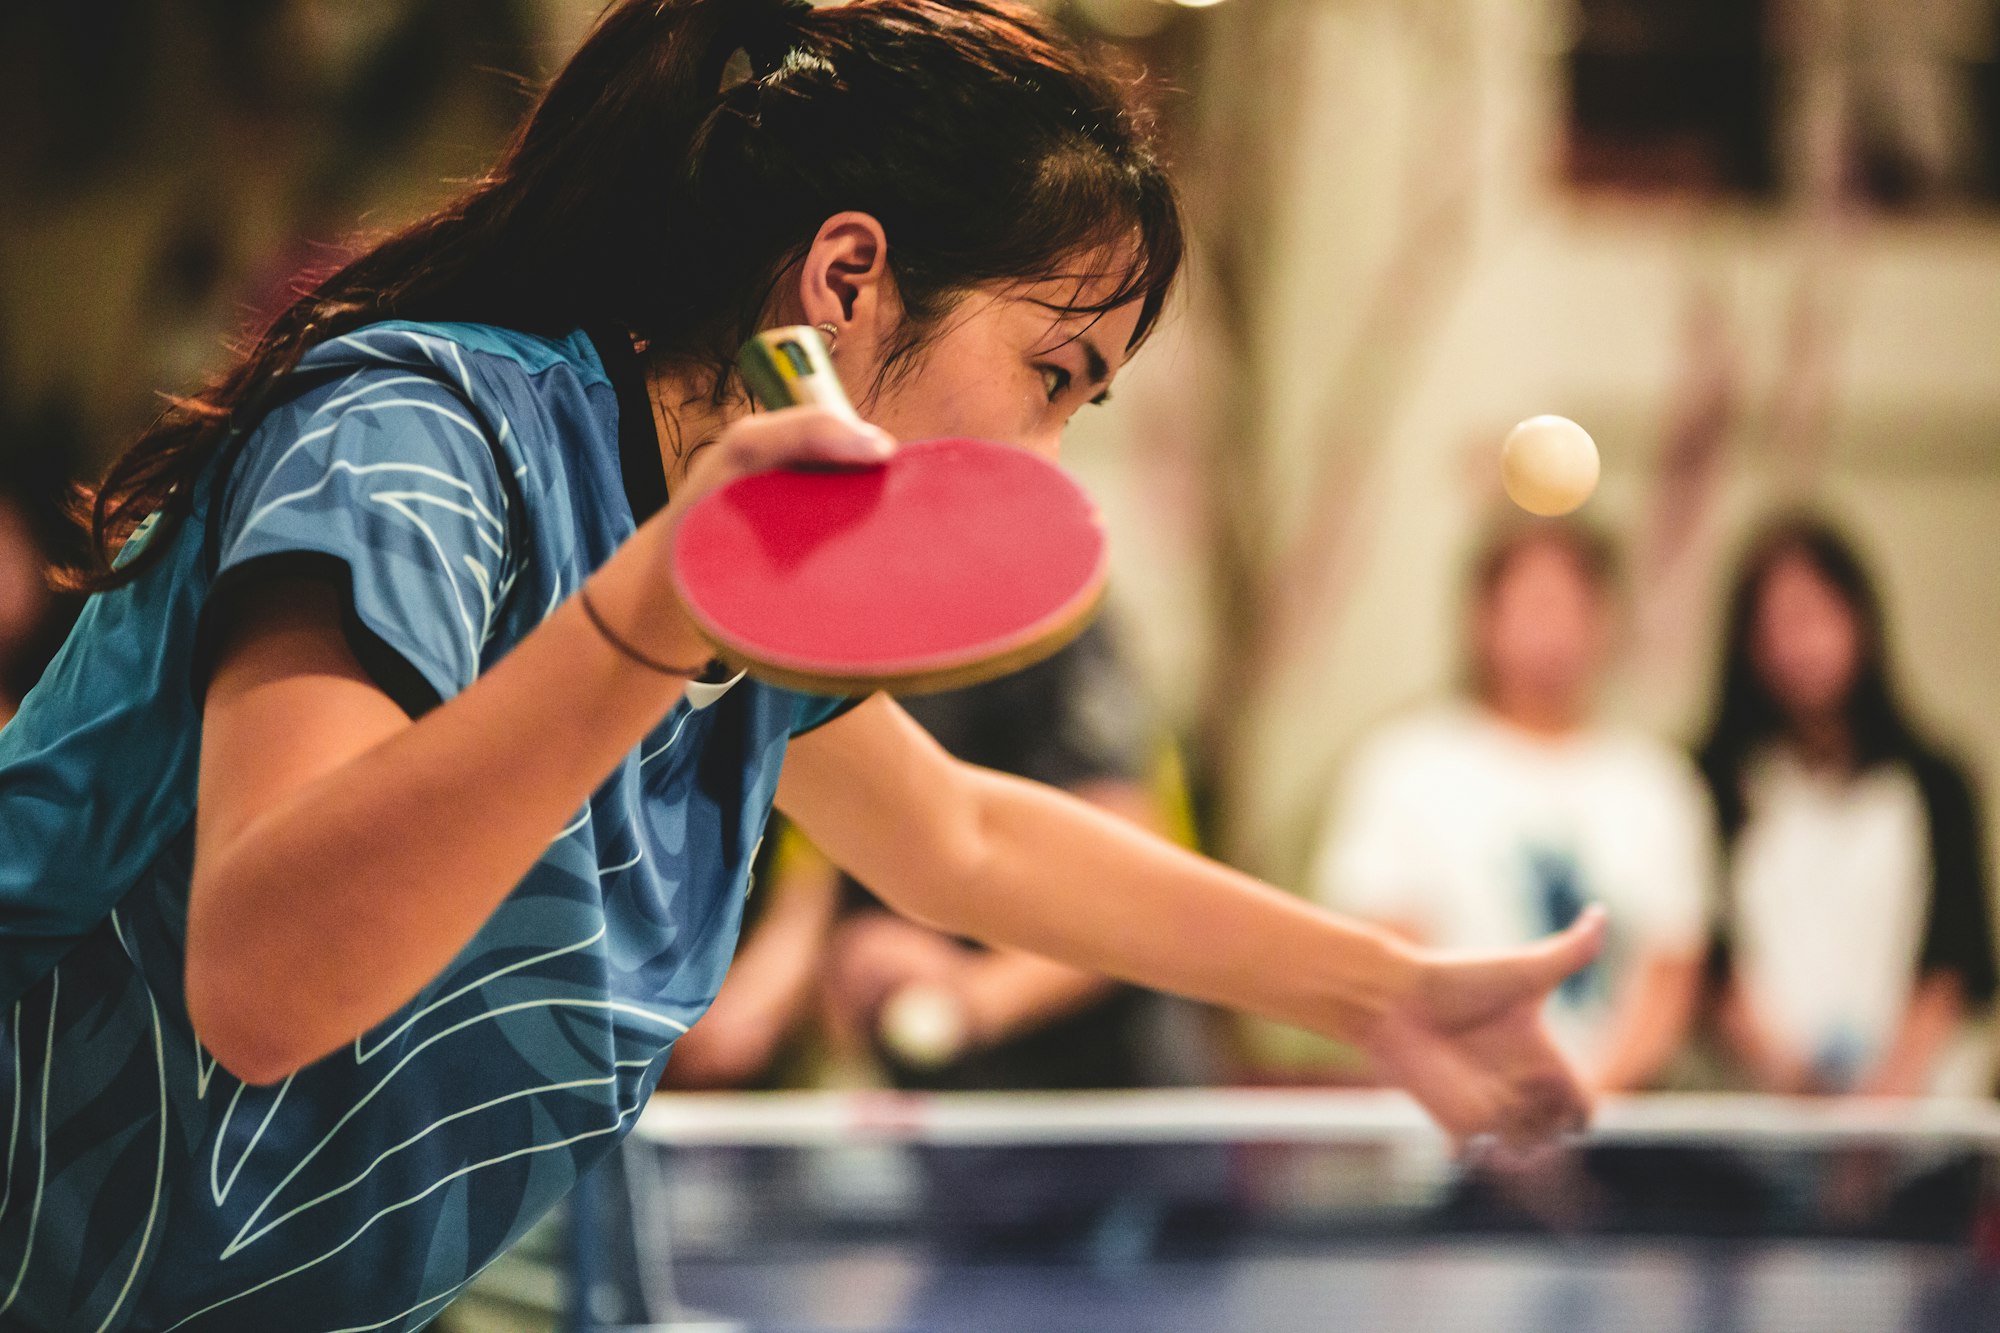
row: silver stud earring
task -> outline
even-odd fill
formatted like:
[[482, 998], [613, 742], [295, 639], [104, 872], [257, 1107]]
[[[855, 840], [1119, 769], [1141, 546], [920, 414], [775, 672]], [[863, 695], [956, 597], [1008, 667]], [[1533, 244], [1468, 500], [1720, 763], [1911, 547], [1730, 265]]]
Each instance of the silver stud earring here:
[[837, 325], [830, 321], [817, 324], [815, 328], [824, 335], [829, 353], [834, 349], [837, 344], [839, 330]]

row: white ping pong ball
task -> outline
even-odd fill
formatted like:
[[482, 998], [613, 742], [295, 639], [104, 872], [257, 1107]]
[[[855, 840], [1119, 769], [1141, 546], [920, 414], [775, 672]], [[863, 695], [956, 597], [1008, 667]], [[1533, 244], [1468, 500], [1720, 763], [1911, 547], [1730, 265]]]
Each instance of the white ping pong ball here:
[[920, 1069], [936, 1069], [949, 1064], [961, 1054], [969, 1036], [966, 1014], [956, 995], [941, 986], [913, 982], [900, 988], [881, 1009], [878, 1022], [880, 1040], [886, 1049], [907, 1064]]
[[1557, 415], [1539, 415], [1520, 422], [1507, 436], [1501, 450], [1501, 473], [1507, 495], [1524, 510], [1540, 516], [1555, 516], [1569, 513], [1589, 498], [1599, 480], [1600, 466], [1598, 451], [1590, 435], [1575, 422]]

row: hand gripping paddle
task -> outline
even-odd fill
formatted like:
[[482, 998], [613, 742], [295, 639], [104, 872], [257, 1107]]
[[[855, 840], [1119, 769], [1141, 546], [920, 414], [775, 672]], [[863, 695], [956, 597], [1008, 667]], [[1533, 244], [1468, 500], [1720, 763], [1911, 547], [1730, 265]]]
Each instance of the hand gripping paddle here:
[[[834, 470], [782, 469], [739, 478], [697, 501], [679, 523], [671, 544], [674, 586], [692, 621], [723, 659], [775, 684], [830, 694], [937, 691], [976, 683], [1022, 668], [1054, 652], [1081, 632], [1099, 603], [1108, 572], [1107, 542], [1095, 505], [1066, 472], [1021, 448], [977, 440], [941, 439], [906, 445], [880, 466]], [[751, 391], [766, 409], [809, 403], [853, 413], [816, 329], [794, 326], [763, 332], [744, 346], [738, 361]]]

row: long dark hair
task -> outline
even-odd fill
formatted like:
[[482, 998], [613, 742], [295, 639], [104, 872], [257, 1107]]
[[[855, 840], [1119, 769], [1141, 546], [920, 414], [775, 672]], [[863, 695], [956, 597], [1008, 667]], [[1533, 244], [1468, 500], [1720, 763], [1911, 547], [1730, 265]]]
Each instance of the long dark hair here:
[[[982, 283], [1052, 277], [1064, 262], [1115, 268], [1073, 275], [1116, 280], [1103, 300], [1061, 307], [1067, 313], [1101, 312], [1142, 301], [1135, 345], [1153, 326], [1182, 259], [1183, 231], [1175, 195], [1122, 88], [1094, 70], [1033, 11], [1010, 0], [865, 0], [815, 11], [800, 0], [620, 0], [553, 81], [496, 168], [452, 203], [380, 243], [307, 291], [214, 384], [171, 407], [109, 471], [88, 501], [92, 559], [68, 578], [73, 587], [101, 590], [135, 577], [164, 540], [113, 568], [114, 551], [151, 512], [173, 523], [185, 514], [197, 476], [235, 430], [255, 423], [263, 397], [312, 344], [383, 318], [470, 320], [558, 336], [580, 326], [620, 326], [664, 357], [713, 370], [715, 394], [724, 394], [732, 355], [828, 215], [853, 208], [876, 216], [890, 239], [889, 261], [907, 317], [884, 374], [904, 368], [952, 297]], [[744, 77], [725, 88], [725, 73], [745, 58]]]
[[1926, 758], [1931, 754], [1901, 705], [1890, 680], [1884, 614], [1876, 587], [1856, 549], [1836, 527], [1815, 515], [1793, 515], [1767, 525], [1743, 556], [1729, 597], [1718, 702], [1698, 759], [1717, 801], [1719, 821], [1725, 835], [1733, 837], [1746, 819], [1741, 780], [1751, 757], [1761, 746], [1789, 735], [1793, 725], [1785, 709], [1764, 682], [1754, 661], [1754, 638], [1761, 591], [1772, 571], [1784, 560], [1803, 559], [1845, 602], [1858, 627], [1858, 670], [1842, 711], [1855, 768]]

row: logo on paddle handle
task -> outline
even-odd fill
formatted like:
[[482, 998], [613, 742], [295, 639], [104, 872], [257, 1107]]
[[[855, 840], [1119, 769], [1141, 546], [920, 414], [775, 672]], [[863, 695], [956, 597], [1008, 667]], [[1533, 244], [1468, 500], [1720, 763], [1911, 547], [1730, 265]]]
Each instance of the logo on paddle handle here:
[[736, 362], [755, 401], [767, 411], [796, 406], [817, 406], [853, 419], [859, 418], [840, 381], [822, 334], [812, 326], [784, 326], [758, 333], [742, 345]]

